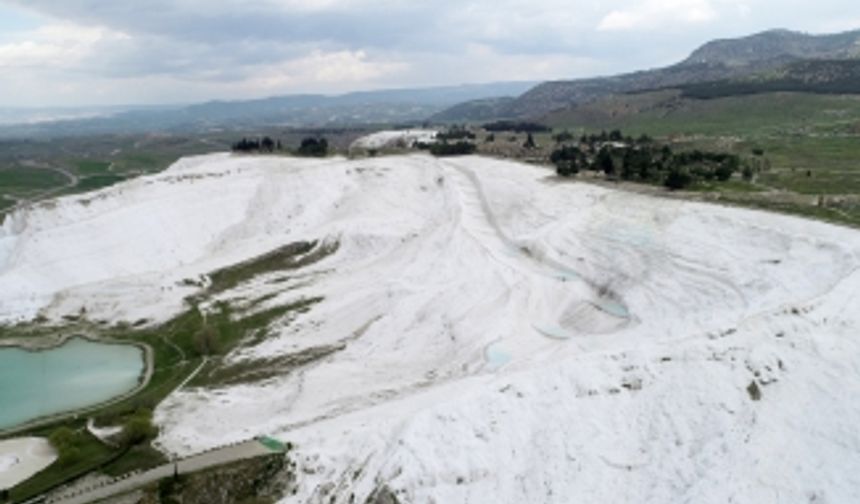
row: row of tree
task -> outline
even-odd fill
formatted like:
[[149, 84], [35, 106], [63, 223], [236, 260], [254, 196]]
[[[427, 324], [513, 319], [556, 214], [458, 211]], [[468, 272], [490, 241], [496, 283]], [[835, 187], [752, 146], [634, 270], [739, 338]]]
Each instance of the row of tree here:
[[519, 133], [543, 133], [550, 132], [552, 129], [545, 125], [537, 123], [520, 121], [508, 121], [503, 120], [482, 125], [484, 129], [491, 132], [506, 132], [504, 131]]
[[232, 150], [238, 152], [273, 152], [276, 150], [282, 150], [282, 145], [279, 139], [276, 141], [267, 136], [259, 139], [253, 139], [243, 138], [238, 142], [232, 145]]
[[[233, 152], [252, 153], [271, 153], [277, 151], [283, 151], [284, 148], [280, 140], [275, 140], [267, 136], [257, 139], [253, 139], [244, 138], [232, 145]], [[296, 155], [310, 157], [324, 157], [328, 154], [329, 148], [328, 141], [322, 137], [308, 137], [303, 139], [299, 147], [292, 152]]]
[[672, 189], [683, 189], [699, 181], [727, 181], [739, 170], [741, 163], [739, 156], [726, 153], [718, 153], [695, 150], [676, 153], [667, 145], [659, 146], [646, 136], [636, 140], [626, 138], [619, 132], [610, 134], [583, 137], [578, 145], [564, 145], [553, 151], [550, 158], [557, 170], [557, 174], [563, 177], [572, 177], [584, 169], [604, 173], [607, 177], [653, 184], [660, 184]]
[[465, 140], [461, 140], [456, 142], [450, 143], [446, 141], [431, 143], [420, 142], [415, 144], [414, 147], [421, 150], [427, 150], [433, 155], [439, 157], [462, 155], [470, 155], [476, 153], [477, 147], [474, 143]]
[[448, 130], [437, 132], [436, 139], [440, 141], [457, 140], [472, 140], [476, 139], [476, 135], [464, 126], [459, 126], [455, 125], [447, 129]]

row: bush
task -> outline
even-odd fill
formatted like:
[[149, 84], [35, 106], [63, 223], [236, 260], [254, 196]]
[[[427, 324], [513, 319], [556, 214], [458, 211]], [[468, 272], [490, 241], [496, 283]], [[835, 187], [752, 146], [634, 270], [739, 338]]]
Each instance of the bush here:
[[473, 140], [477, 137], [474, 133], [461, 126], [453, 126], [446, 131], [437, 133], [436, 137], [438, 141], [455, 140], [464, 140], [471, 139]]
[[586, 163], [584, 154], [576, 147], [571, 147], [565, 146], [552, 152], [550, 158], [552, 162], [556, 167], [558, 175], [564, 177], [574, 176], [579, 172], [581, 167], [584, 167]]
[[276, 141], [267, 136], [258, 140], [244, 138], [238, 142], [232, 145], [232, 150], [238, 152], [274, 152], [276, 145], [280, 150], [280, 141]]
[[152, 412], [147, 409], [141, 408], [127, 420], [124, 426], [122, 434], [122, 443], [126, 446], [133, 446], [141, 444], [155, 438], [158, 434], [158, 430], [152, 421]]
[[79, 446], [81, 442], [81, 434], [65, 426], [57, 429], [50, 434], [48, 439], [51, 444], [58, 452], [58, 463], [61, 465], [71, 465], [81, 460], [81, 452]]
[[669, 171], [665, 180], [664, 185], [671, 190], [679, 190], [688, 187], [694, 180], [691, 174], [686, 169], [677, 167], [672, 167]]
[[539, 133], [550, 132], [551, 128], [541, 124], [530, 122], [500, 121], [486, 124], [482, 127], [489, 132], [500, 132], [511, 131], [519, 133]]
[[736, 169], [731, 165], [726, 163], [722, 163], [716, 168], [715, 173], [717, 180], [722, 181], [728, 181], [732, 176]]
[[537, 146], [533, 136], [532, 133], [528, 133], [527, 138], [523, 145], [524, 148], [529, 149], [533, 149], [537, 148]]
[[615, 164], [612, 156], [609, 150], [604, 147], [599, 151], [595, 161], [595, 169], [602, 171], [607, 175], [615, 175]]
[[218, 333], [215, 328], [208, 324], [206, 324], [195, 334], [193, 340], [194, 348], [198, 355], [205, 356], [219, 353], [219, 347], [220, 349]]
[[566, 130], [553, 136], [553, 138], [556, 143], [563, 143], [573, 141], [575, 138], [573, 134]]
[[302, 140], [300, 147], [297, 151], [297, 155], [308, 157], [325, 157], [328, 153], [329, 146], [327, 140], [324, 138], [309, 137]]
[[446, 156], [467, 155], [472, 154], [476, 151], [477, 147], [469, 142], [461, 141], [453, 144], [445, 142], [436, 143], [429, 146], [429, 150], [432, 155], [437, 156]]

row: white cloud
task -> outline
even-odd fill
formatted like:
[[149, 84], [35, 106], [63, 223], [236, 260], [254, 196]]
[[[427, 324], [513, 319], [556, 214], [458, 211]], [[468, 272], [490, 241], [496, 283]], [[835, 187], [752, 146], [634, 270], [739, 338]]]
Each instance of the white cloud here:
[[[613, 74], [677, 62], [706, 41], [781, 27], [818, 32], [860, 27], [853, 12], [855, 0], [655, 0], [437, 0], [430, 2], [403, 0], [147, 0], [146, 5], [129, 0], [47, 0], [0, 0], [7, 10], [28, 13], [28, 24], [8, 23], [0, 35], [0, 100], [40, 104], [57, 98], [72, 104], [142, 101], [150, 103], [245, 97], [307, 92], [344, 92], [359, 89], [513, 80], [559, 79]], [[32, 18], [45, 24], [34, 31]]]
[[72, 68], [91, 55], [99, 43], [129, 39], [127, 35], [102, 28], [83, 27], [68, 23], [46, 25], [35, 30], [18, 33], [14, 40], [0, 45], [0, 68], [30, 68], [35, 67]]
[[265, 93], [278, 92], [292, 88], [308, 89], [316, 86], [324, 88], [333, 86], [344, 89], [360, 87], [365, 83], [376, 81], [405, 71], [409, 68], [409, 64], [393, 61], [371, 61], [364, 51], [346, 51], [326, 52], [315, 50], [308, 55], [297, 59], [284, 61], [279, 64], [261, 66], [250, 72], [250, 77], [240, 84], [248, 91]]
[[627, 8], [612, 10], [598, 24], [598, 31], [620, 31], [638, 29], [654, 29], [679, 23], [690, 24], [705, 23], [719, 18], [719, 13], [709, 0], [645, 0]]

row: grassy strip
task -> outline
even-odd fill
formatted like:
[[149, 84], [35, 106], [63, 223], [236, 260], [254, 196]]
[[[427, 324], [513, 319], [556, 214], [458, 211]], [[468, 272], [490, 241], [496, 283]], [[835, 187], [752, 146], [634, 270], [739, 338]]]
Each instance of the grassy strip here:
[[[219, 335], [218, 340], [220, 344], [234, 348], [240, 344], [250, 346], [258, 344], [268, 336], [268, 329], [275, 321], [286, 319], [296, 314], [305, 313], [324, 298], [317, 298], [303, 299], [284, 306], [280, 306], [265, 310], [240, 318], [234, 318], [225, 305], [220, 305], [220, 311], [210, 318]], [[260, 376], [268, 371], [261, 362], [253, 362], [224, 366], [221, 360], [210, 360], [207, 366], [189, 385], [194, 386], [218, 386], [258, 380], [252, 378]]]
[[0, 187], [7, 192], [12, 192], [34, 190], [47, 190], [65, 186], [69, 181], [64, 175], [53, 170], [21, 167], [11, 167], [13, 168], [0, 169]]
[[96, 175], [101, 175], [109, 173], [111, 164], [110, 162], [90, 160], [78, 160], [76, 163], [78, 173], [85, 176]]
[[126, 180], [126, 177], [118, 175], [108, 174], [103, 175], [94, 175], [81, 178], [75, 188], [75, 192], [85, 192], [92, 191], [108, 187]]
[[218, 270], [210, 274], [211, 283], [207, 291], [210, 294], [222, 292], [230, 289], [257, 276], [276, 271], [295, 270], [315, 263], [336, 252], [338, 244], [321, 244], [317, 241], [313, 242], [297, 242], [281, 247], [262, 255], [244, 262]]
[[[8, 199], [0, 195], [0, 213], [15, 206], [16, 202], [14, 200]], [[0, 219], [0, 223], [2, 223], [2, 219]]]

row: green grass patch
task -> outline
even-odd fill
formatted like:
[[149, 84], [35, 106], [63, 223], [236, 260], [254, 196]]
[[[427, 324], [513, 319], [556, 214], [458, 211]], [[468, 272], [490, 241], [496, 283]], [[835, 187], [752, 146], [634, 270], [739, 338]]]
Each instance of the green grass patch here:
[[149, 444], [143, 444], [132, 447], [122, 456], [103, 466], [101, 470], [106, 474], [113, 477], [117, 477], [142, 468], [153, 468], [164, 464], [170, 461], [161, 453]]
[[122, 172], [132, 171], [137, 172], [152, 173], [160, 171], [164, 169], [177, 160], [180, 156], [151, 152], [153, 153], [131, 153], [123, 156], [115, 161], [115, 171]]
[[78, 183], [75, 189], [78, 192], [86, 192], [105, 188], [126, 180], [126, 177], [119, 175], [96, 175], [94, 176], [90, 176], [79, 179]]
[[20, 167], [13, 167], [9, 168], [0, 169], [0, 193], [5, 192], [16, 194], [37, 190], [41, 191], [53, 189], [64, 186], [69, 183], [69, 179], [61, 173], [47, 169]]
[[95, 175], [102, 175], [110, 173], [111, 162], [88, 160], [81, 160], [76, 162], [76, 166], [79, 174], [86, 176]]
[[13, 207], [16, 203], [14, 200], [8, 199], [0, 195], [0, 213]]
[[711, 135], [754, 136], [781, 134], [789, 132], [808, 132], [814, 127], [832, 127], [836, 125], [855, 124], [860, 120], [860, 97], [795, 93], [777, 93], [703, 100], [678, 98], [678, 92], [655, 92], [611, 97], [589, 104], [551, 114], [545, 121], [555, 128], [587, 131], [619, 129], [634, 135], [647, 134], [654, 136], [688, 135], [695, 134]]
[[211, 282], [208, 292], [213, 293], [223, 292], [232, 288], [259, 275], [276, 271], [293, 270], [313, 264], [334, 253], [338, 249], [338, 244], [322, 244], [317, 241], [312, 242], [296, 242], [279, 248], [247, 261], [215, 271], [209, 275]]
[[[225, 365], [222, 359], [212, 359], [204, 370], [191, 382], [191, 386], [218, 386], [256, 382], [282, 374], [290, 370], [326, 356], [341, 349], [337, 345], [307, 349], [307, 351], [256, 361], [246, 361], [236, 364]], [[297, 300], [299, 301], [265, 310], [243, 317], [234, 317], [227, 311], [223, 310], [214, 316], [210, 316], [217, 331], [219, 344], [234, 346], [252, 346], [258, 344], [267, 338], [272, 324], [278, 321], [290, 322], [296, 315], [309, 312], [314, 305], [322, 301], [321, 297]]]

